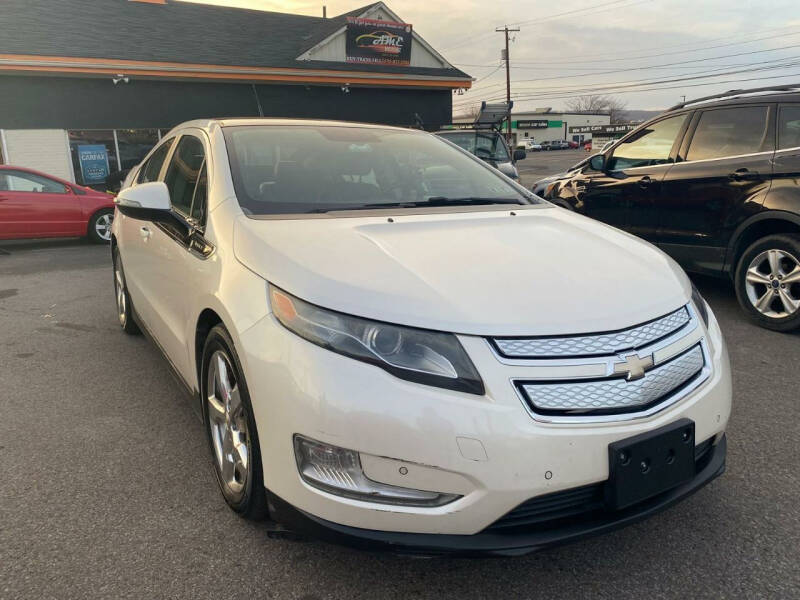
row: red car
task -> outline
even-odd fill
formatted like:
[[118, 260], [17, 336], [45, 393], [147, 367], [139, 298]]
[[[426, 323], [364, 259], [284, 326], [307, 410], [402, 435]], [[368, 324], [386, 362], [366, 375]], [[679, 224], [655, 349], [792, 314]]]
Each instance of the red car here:
[[93, 242], [104, 243], [110, 240], [114, 209], [113, 196], [26, 168], [0, 165], [0, 239], [88, 236]]
[[568, 141], [569, 148], [571, 149], [575, 149], [579, 148], [579, 143], [576, 141]]
[[592, 150], [592, 143], [590, 139], [589, 141], [585, 142], [584, 147], [587, 152], [593, 151]]

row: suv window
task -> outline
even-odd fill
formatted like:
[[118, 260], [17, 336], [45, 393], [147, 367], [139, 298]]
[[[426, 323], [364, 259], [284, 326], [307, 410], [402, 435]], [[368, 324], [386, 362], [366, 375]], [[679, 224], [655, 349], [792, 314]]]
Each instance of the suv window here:
[[767, 134], [767, 106], [742, 106], [737, 107], [704, 111], [701, 115], [687, 153], [687, 160], [700, 160], [753, 153], [761, 151]]
[[169, 190], [172, 208], [187, 216], [191, 215], [192, 209], [192, 203], [205, 159], [204, 147], [200, 139], [192, 135], [183, 135], [178, 143], [176, 150], [173, 155], [164, 180]]
[[65, 185], [46, 177], [31, 173], [19, 171], [11, 171], [5, 170], [0, 172], [0, 191], [36, 192], [43, 193], [52, 193], [63, 194], [67, 193], [67, 189]]
[[676, 138], [686, 118], [686, 113], [661, 120], [634, 132], [616, 146], [608, 163], [608, 169], [613, 170], [621, 170], [638, 167], [656, 165], [671, 162], [670, 153]]
[[175, 138], [170, 138], [161, 145], [150, 157], [140, 170], [137, 179], [137, 183], [145, 183], [158, 180], [162, 165]]
[[785, 106], [780, 109], [778, 124], [778, 149], [796, 148], [800, 146], [800, 104], [793, 106]]

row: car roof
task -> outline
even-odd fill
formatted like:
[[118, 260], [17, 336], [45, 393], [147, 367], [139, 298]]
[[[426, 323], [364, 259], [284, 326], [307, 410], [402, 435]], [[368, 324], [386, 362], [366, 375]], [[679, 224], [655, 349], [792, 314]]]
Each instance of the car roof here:
[[414, 131], [413, 129], [380, 124], [316, 119], [297, 119], [262, 117], [222, 117], [220, 118], [198, 119], [182, 123], [173, 128], [169, 133], [187, 128], [211, 129], [215, 127], [260, 126], [304, 126], [327, 127], [354, 127], [385, 130]]
[[734, 95], [719, 99], [699, 100], [674, 107], [668, 110], [665, 114], [686, 110], [691, 110], [701, 108], [736, 105], [790, 102], [800, 102], [800, 92], [782, 92], [778, 93], [771, 93], [740, 95]]

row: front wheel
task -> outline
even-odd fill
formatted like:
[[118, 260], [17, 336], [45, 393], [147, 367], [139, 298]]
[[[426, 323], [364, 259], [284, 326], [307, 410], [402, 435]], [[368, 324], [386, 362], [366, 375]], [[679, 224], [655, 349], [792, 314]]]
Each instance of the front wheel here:
[[87, 231], [89, 239], [93, 242], [98, 243], [109, 243], [111, 239], [111, 228], [114, 216], [114, 209], [102, 209], [96, 213], [90, 218]]
[[735, 276], [735, 284], [738, 301], [746, 313], [757, 323], [763, 327], [777, 331], [790, 331], [800, 327], [800, 235], [792, 234], [780, 234], [765, 237], [752, 244], [743, 254], [738, 263]]
[[231, 338], [223, 326], [219, 325], [211, 330], [205, 343], [202, 360], [201, 381], [204, 419], [216, 477], [220, 489], [228, 505], [241, 516], [253, 520], [262, 520], [268, 515], [258, 435], [248, 391], [241, 366]]
[[114, 247], [113, 254], [114, 286], [116, 301], [118, 320], [124, 332], [130, 335], [135, 335], [141, 332], [133, 317], [133, 306], [126, 285], [125, 276], [119, 251], [117, 247]]

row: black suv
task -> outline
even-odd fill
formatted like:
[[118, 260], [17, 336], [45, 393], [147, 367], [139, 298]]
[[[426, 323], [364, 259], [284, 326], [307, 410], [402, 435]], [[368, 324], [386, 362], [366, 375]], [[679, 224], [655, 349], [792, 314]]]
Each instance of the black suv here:
[[740, 306], [758, 323], [773, 330], [786, 331], [800, 327], [800, 85], [783, 87], [737, 90], [680, 104], [635, 129], [604, 153], [592, 156], [586, 163], [546, 187], [545, 198], [564, 207], [631, 232], [661, 247], [688, 271], [733, 278]]

